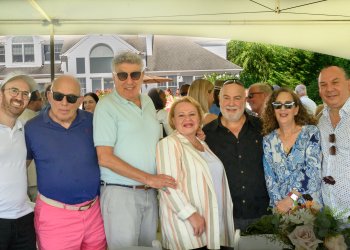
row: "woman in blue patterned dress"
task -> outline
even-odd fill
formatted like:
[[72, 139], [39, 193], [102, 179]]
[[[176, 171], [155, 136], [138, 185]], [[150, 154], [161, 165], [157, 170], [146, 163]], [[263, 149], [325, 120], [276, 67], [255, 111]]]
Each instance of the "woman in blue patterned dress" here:
[[307, 194], [311, 195], [314, 200], [321, 204], [322, 203], [320, 190], [321, 182], [321, 162], [322, 158], [320, 142], [320, 134], [318, 129], [315, 125], [316, 121], [314, 117], [309, 115], [296, 94], [290, 89], [282, 88], [273, 92], [266, 105], [265, 111], [262, 118], [263, 122], [263, 132], [264, 136], [263, 141], [264, 158], [263, 160], [266, 183], [270, 198], [270, 205], [277, 208], [277, 210], [283, 213], [291, 210], [296, 202], [303, 202], [303, 195]]

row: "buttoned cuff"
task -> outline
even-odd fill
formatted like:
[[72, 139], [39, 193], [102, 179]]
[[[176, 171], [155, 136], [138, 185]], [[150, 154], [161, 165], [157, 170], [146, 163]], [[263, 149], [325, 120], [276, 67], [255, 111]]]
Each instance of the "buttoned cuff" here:
[[193, 206], [189, 204], [190, 205], [186, 205], [178, 214], [178, 217], [183, 220], [185, 220], [189, 218], [192, 214], [196, 212], [196, 210]]

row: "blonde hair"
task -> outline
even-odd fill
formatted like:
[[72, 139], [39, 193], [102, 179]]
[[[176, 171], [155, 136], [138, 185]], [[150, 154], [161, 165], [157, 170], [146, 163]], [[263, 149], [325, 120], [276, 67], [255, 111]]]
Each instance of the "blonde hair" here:
[[208, 113], [209, 112], [208, 101], [208, 93], [212, 92], [214, 88], [214, 86], [210, 81], [203, 79], [200, 79], [193, 81], [188, 91], [188, 96], [192, 97], [193, 98], [197, 101], [198, 101], [204, 113]]
[[201, 127], [203, 120], [203, 112], [201, 108], [199, 103], [193, 98], [188, 96], [184, 96], [184, 97], [176, 99], [173, 103], [170, 109], [168, 117], [168, 123], [172, 129], [176, 129], [174, 124], [173, 119], [175, 115], [175, 110], [176, 106], [180, 103], [189, 103], [191, 104], [197, 109], [200, 120], [200, 124], [199, 124]]

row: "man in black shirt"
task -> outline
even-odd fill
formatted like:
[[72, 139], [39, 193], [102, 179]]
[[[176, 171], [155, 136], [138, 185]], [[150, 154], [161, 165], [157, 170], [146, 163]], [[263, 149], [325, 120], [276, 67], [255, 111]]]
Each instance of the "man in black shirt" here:
[[263, 156], [261, 125], [259, 118], [250, 115], [245, 112], [245, 105], [246, 99], [244, 86], [238, 80], [230, 80], [224, 83], [220, 93], [220, 107], [221, 113], [217, 119], [206, 125], [203, 129], [206, 135], [206, 141], [210, 148], [220, 159], [223, 163], [226, 171], [234, 207], [233, 212], [235, 227], [244, 231], [248, 225], [263, 215], [268, 213], [267, 209], [269, 204], [269, 199], [266, 187], [262, 160]]

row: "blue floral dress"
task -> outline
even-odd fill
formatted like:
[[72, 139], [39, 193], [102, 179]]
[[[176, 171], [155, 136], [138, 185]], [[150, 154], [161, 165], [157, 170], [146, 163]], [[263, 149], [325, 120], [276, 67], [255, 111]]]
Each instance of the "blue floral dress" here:
[[321, 192], [321, 164], [322, 158], [320, 142], [320, 133], [317, 127], [312, 125], [304, 125], [291, 150], [288, 154], [283, 150], [283, 146], [276, 130], [267, 135], [263, 139], [263, 146], [264, 154], [263, 161], [267, 188], [270, 198], [270, 205], [274, 207], [276, 202], [285, 198], [290, 191], [295, 187], [300, 193], [311, 195], [315, 201], [322, 205]]

